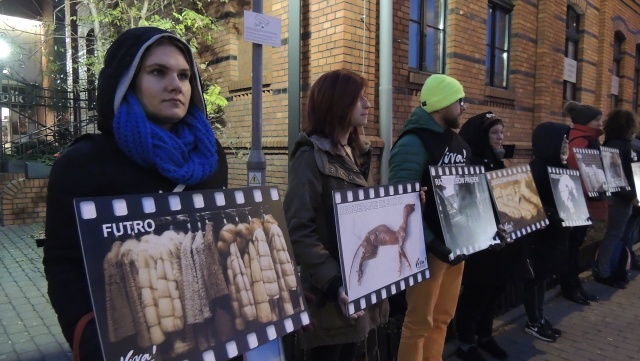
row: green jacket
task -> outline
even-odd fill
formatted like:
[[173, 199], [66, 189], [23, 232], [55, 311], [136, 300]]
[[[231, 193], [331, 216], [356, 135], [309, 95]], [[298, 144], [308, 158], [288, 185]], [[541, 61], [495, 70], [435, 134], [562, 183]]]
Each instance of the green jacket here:
[[[427, 152], [421, 140], [417, 135], [411, 134], [407, 134], [398, 141], [393, 147], [390, 154], [389, 167], [389, 183], [398, 183], [421, 180], [424, 172], [429, 168], [429, 161]], [[406, 122], [403, 128], [403, 132], [412, 129], [421, 128], [429, 130], [436, 133], [444, 133], [444, 129], [438, 124], [428, 112], [421, 107], [417, 107], [413, 112], [411, 116]], [[423, 227], [425, 243], [427, 244], [434, 239], [434, 234], [423, 220]], [[431, 184], [421, 185], [431, 187]]]

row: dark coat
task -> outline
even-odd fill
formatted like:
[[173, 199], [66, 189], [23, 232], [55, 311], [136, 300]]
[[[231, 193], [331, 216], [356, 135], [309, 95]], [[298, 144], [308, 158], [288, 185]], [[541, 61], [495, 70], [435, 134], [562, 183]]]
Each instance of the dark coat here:
[[535, 278], [545, 278], [563, 271], [566, 267], [568, 240], [571, 227], [563, 227], [558, 223], [559, 215], [553, 195], [547, 167], [569, 168], [561, 162], [560, 153], [563, 140], [567, 135], [570, 127], [561, 123], [547, 122], [539, 125], [534, 131], [532, 138], [532, 143], [534, 158], [530, 163], [533, 178], [544, 209], [550, 222], [546, 228], [532, 232], [523, 237], [523, 241], [529, 242], [528, 254], [533, 267]]
[[[533, 274], [525, 253], [525, 243], [518, 240], [509, 244], [504, 248], [498, 251], [488, 249], [469, 255], [465, 263], [465, 267], [462, 281], [464, 285], [496, 285], [519, 281], [532, 278]], [[486, 172], [505, 168], [503, 161], [497, 158], [489, 142], [489, 131], [492, 125], [486, 126], [485, 117], [475, 116], [466, 121], [459, 133], [471, 148], [472, 152], [470, 159], [471, 165], [483, 165]]]
[[[43, 260], [45, 275], [48, 282], [48, 293], [66, 340], [71, 344], [76, 324], [83, 315], [93, 310], [84, 264], [73, 202], [73, 198], [168, 192], [172, 192], [177, 184], [163, 176], [155, 170], [143, 168], [129, 158], [120, 150], [112, 137], [104, 135], [86, 135], [76, 140], [71, 148], [66, 151], [53, 165], [48, 183], [47, 210], [45, 229], [46, 237]], [[218, 168], [209, 178], [197, 185], [186, 187], [185, 190], [216, 189], [227, 187], [227, 178], [228, 170], [226, 156], [221, 145], [217, 142]], [[95, 322], [91, 322], [84, 331], [81, 344], [83, 355], [91, 355], [87, 359], [97, 360], [102, 358]]]
[[371, 154], [368, 144], [352, 145], [358, 167], [338, 148], [333, 146], [328, 139], [317, 136], [308, 137], [301, 133], [292, 152], [289, 170], [289, 185], [284, 201], [284, 209], [291, 241], [296, 261], [300, 265], [301, 279], [304, 291], [310, 295], [309, 310], [314, 330], [303, 333], [303, 347], [310, 348], [317, 346], [357, 342], [364, 339], [370, 329], [386, 321], [388, 316], [388, 304], [386, 300], [365, 309], [365, 315], [354, 320], [344, 316], [338, 305], [337, 298], [337, 290], [342, 284], [342, 277], [335, 219], [331, 191], [368, 186], [369, 169]]

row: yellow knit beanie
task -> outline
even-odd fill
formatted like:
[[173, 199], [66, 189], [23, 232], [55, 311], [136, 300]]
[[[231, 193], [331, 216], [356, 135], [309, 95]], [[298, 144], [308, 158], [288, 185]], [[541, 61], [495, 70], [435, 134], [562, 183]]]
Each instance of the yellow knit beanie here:
[[421, 106], [429, 113], [434, 112], [447, 107], [465, 96], [462, 85], [455, 79], [443, 74], [433, 74], [425, 82], [422, 88], [420, 96]]

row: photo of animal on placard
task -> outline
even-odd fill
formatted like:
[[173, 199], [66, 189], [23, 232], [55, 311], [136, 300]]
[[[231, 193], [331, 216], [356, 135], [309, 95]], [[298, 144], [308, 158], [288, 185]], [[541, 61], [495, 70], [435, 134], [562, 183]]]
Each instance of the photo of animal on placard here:
[[521, 167], [508, 168], [487, 173], [488, 182], [498, 211], [500, 222], [510, 236], [509, 238], [513, 241], [515, 235], [523, 235], [527, 233], [518, 232], [530, 226], [535, 225], [546, 219], [546, 216], [533, 179], [529, 166], [519, 166]]
[[499, 241], [495, 238], [497, 227], [492, 208], [490, 195], [483, 169], [482, 167], [435, 167], [431, 166], [431, 178], [436, 197], [436, 202], [441, 222], [446, 245], [453, 251], [449, 258], [454, 257], [459, 254], [471, 254], [482, 250]]
[[618, 188], [618, 190], [623, 189], [629, 189], [629, 185], [625, 177], [619, 152], [617, 149], [608, 147], [601, 147], [601, 155], [608, 186], [612, 189]]
[[585, 198], [581, 186], [579, 172], [575, 170], [571, 170], [549, 167], [549, 174], [552, 190], [558, 213], [563, 222], [563, 226], [569, 226], [586, 225], [591, 224]]
[[605, 170], [604, 170], [599, 150], [579, 148], [574, 148], [575, 159], [578, 165], [582, 180], [587, 192], [597, 193], [606, 192], [607, 190], [607, 180]]
[[341, 259], [345, 288], [350, 299], [356, 299], [427, 268], [426, 253], [422, 228], [421, 206], [418, 192], [414, 192], [371, 199], [335, 204], [336, 209]]

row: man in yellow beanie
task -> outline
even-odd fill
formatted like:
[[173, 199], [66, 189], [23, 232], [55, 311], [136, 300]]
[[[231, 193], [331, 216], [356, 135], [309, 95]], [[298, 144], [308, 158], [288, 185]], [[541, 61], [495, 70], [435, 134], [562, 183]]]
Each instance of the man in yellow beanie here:
[[447, 327], [455, 312], [466, 255], [458, 255], [450, 261], [449, 256], [452, 252], [445, 244], [442, 228], [436, 207], [434, 191], [430, 185], [429, 165], [467, 165], [471, 150], [461, 137], [453, 130], [460, 127], [460, 118], [465, 109], [463, 87], [456, 79], [442, 74], [433, 74], [425, 81], [420, 96], [421, 103], [406, 122], [403, 131], [391, 151], [389, 167], [390, 171], [389, 182], [394, 183], [419, 180], [423, 186], [429, 185], [427, 200], [423, 214], [423, 225], [424, 237], [427, 247], [430, 278], [407, 289], [406, 294], [407, 305], [398, 354], [398, 361], [417, 360], [442, 360], [443, 351]]

